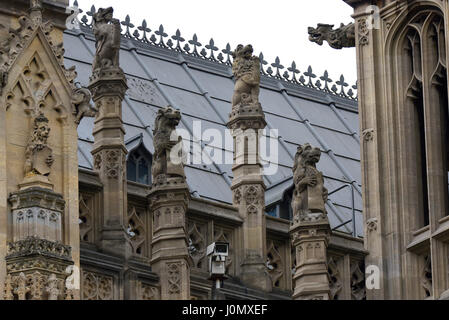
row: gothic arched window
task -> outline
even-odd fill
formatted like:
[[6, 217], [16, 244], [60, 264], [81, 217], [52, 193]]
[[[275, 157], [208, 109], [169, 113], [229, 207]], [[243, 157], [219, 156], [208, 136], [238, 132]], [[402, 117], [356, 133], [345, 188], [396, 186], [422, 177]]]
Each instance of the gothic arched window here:
[[151, 184], [151, 156], [148, 151], [144, 148], [140, 146], [129, 154], [127, 162], [127, 180], [147, 185]]
[[413, 18], [403, 30], [402, 45], [394, 55], [398, 58], [396, 75], [403, 100], [399, 100], [399, 106], [404, 106], [400, 111], [404, 126], [402, 130], [405, 151], [412, 155], [406, 160], [407, 180], [406, 184], [410, 194], [410, 207], [411, 229], [416, 230], [429, 225], [431, 219], [439, 220], [448, 214], [449, 205], [448, 200], [448, 155], [449, 151], [447, 77], [446, 52], [444, 21], [440, 13], [431, 10], [427, 11], [423, 10]]

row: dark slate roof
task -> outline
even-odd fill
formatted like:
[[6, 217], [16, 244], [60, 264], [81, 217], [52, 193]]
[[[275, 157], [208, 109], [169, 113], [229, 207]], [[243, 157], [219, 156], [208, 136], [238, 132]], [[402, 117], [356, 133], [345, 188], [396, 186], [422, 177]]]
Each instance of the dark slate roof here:
[[[179, 33], [170, 38], [165, 33], [162, 26], [154, 33], [143, 33], [145, 25], [134, 31], [130, 29], [130, 20], [124, 20], [122, 47], [120, 54], [121, 65], [128, 79], [129, 89], [123, 103], [123, 119], [125, 124], [127, 149], [131, 150], [142, 144], [152, 153], [154, 149], [152, 139], [152, 129], [158, 109], [169, 104], [181, 110], [183, 117], [180, 126], [191, 132], [193, 120], [201, 120], [202, 129], [215, 128], [224, 131], [231, 107], [230, 101], [233, 91], [231, 67], [230, 46], [220, 52], [211, 41], [203, 48], [195, 35], [193, 40], [185, 41]], [[342, 78], [333, 84], [326, 73], [321, 77], [317, 77], [311, 68], [301, 74], [294, 63], [288, 68], [284, 68], [278, 59], [269, 66], [261, 53], [262, 73], [260, 99], [268, 124], [267, 129], [279, 129], [279, 169], [277, 175], [265, 177], [267, 206], [281, 200], [285, 190], [292, 186], [292, 165], [297, 146], [307, 142], [322, 149], [323, 153], [318, 168], [324, 173], [326, 186], [330, 192], [348, 184], [354, 187], [354, 205], [356, 214], [357, 236], [363, 236], [361, 188], [360, 149], [356, 87], [350, 87]], [[231, 165], [213, 164], [211, 165], [187, 165], [185, 171], [192, 196], [225, 203], [232, 203], [230, 186], [232, 175]], [[78, 73], [78, 83], [87, 87], [95, 48], [94, 40], [87, 17], [83, 16], [81, 30], [67, 30], [64, 37], [66, 66], [75, 65]], [[329, 196], [328, 211], [332, 227], [336, 227], [352, 218], [352, 202], [351, 189], [347, 187]], [[90, 152], [93, 142], [93, 118], [84, 118], [79, 127], [79, 168], [92, 169], [92, 157]], [[350, 223], [338, 230], [351, 233], [353, 228]], [[232, 154], [232, 146], [224, 151]]]

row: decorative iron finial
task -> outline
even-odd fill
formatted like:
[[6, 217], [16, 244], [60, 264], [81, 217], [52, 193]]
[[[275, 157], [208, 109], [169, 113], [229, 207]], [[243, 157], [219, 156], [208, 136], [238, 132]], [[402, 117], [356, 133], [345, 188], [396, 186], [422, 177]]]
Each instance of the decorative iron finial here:
[[[231, 66], [233, 62], [231, 46], [228, 42], [225, 49], [217, 51], [213, 40], [208, 42], [205, 46], [200, 42], [198, 37], [195, 33], [192, 39], [188, 40], [181, 36], [181, 31], [177, 30], [174, 36], [169, 37], [166, 32], [163, 25], [152, 31], [145, 20], [137, 27], [131, 23], [131, 18], [128, 16], [122, 24], [126, 27], [120, 33], [125, 37], [150, 45], [152, 45], [176, 51], [194, 57]], [[327, 94], [336, 95], [350, 100], [357, 101], [357, 86], [345, 86], [343, 81], [333, 82], [327, 73], [320, 77], [313, 73], [311, 67], [307, 68], [303, 73], [299, 71], [296, 63], [292, 62], [290, 67], [286, 68], [280, 63], [280, 59], [277, 57], [274, 63], [269, 63], [264, 59], [264, 55], [261, 52], [259, 55], [261, 75], [302, 86], [312, 88]], [[332, 30], [333, 26], [321, 24], [316, 28], [309, 28], [310, 41], [321, 44], [325, 41], [330, 41], [330, 45], [337, 48], [355, 46], [354, 25], [352, 24], [344, 25], [338, 29]], [[81, 22], [84, 27], [93, 28], [95, 34], [95, 19], [96, 9], [93, 5], [81, 18]], [[328, 79], [323, 81], [321, 78]]]

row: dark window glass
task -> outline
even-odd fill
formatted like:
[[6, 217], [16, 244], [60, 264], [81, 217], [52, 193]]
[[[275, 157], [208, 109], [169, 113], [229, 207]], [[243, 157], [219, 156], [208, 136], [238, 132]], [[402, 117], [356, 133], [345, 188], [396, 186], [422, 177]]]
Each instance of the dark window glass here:
[[143, 184], [151, 184], [151, 155], [145, 150], [140, 150], [136, 150], [131, 153], [128, 157], [127, 164], [127, 177], [129, 181], [137, 182]]

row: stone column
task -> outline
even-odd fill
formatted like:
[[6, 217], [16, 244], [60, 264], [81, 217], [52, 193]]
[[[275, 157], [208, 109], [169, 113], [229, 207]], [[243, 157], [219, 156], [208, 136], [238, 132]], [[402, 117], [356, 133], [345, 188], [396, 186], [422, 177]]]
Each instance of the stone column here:
[[293, 169], [293, 175], [295, 187], [292, 200], [293, 220], [290, 230], [292, 241], [296, 257], [296, 266], [295, 273], [293, 277], [293, 289], [294, 287], [293, 299], [302, 300], [316, 299], [329, 300], [330, 296], [329, 277], [327, 263], [327, 248], [331, 231], [325, 208], [325, 204], [327, 197], [327, 190], [324, 186], [324, 180], [321, 172], [316, 169], [316, 164], [319, 160], [321, 152], [318, 148], [314, 148], [308, 144], [299, 147], [295, 159], [295, 163]]
[[234, 177], [231, 188], [233, 193], [233, 203], [238, 209], [239, 214], [243, 220], [242, 230], [243, 242], [242, 246], [240, 278], [247, 286], [268, 292], [272, 291], [272, 283], [266, 265], [266, 225], [264, 192], [266, 188], [263, 181], [259, 150], [259, 139], [266, 124], [264, 114], [259, 100], [260, 62], [258, 58], [252, 55], [253, 49], [251, 45], [245, 46], [239, 45], [234, 53], [233, 70], [236, 82], [234, 91], [232, 111], [227, 125], [231, 132], [234, 142], [234, 163], [232, 168]]
[[152, 270], [160, 276], [161, 300], [190, 300], [190, 271], [191, 261], [188, 250], [188, 234], [186, 224], [186, 215], [189, 199], [189, 192], [183, 168], [182, 159], [178, 157], [182, 140], [177, 137], [175, 129], [181, 118], [180, 112], [169, 107], [160, 110], [156, 119], [154, 134], [154, 142], [155, 150], [152, 170], [153, 184], [149, 193], [150, 207], [153, 219], [152, 248]]
[[186, 227], [186, 213], [188, 204], [189, 194], [188, 188], [183, 178], [167, 177], [160, 180], [154, 183], [149, 195], [151, 202], [151, 210], [153, 214], [152, 260], [151, 259], [152, 270], [158, 274], [160, 278], [161, 292], [161, 300], [186, 300], [190, 298], [190, 273], [188, 243], [188, 237]]
[[103, 186], [103, 208], [101, 220], [102, 224], [101, 246], [103, 250], [115, 255], [127, 257], [131, 251], [126, 231], [127, 202], [126, 157], [127, 152], [124, 142], [124, 131], [122, 117], [122, 103], [126, 90], [128, 89], [124, 73], [120, 67], [118, 57], [120, 46], [120, 26], [118, 20], [112, 18], [113, 8], [99, 9], [94, 16], [94, 33], [97, 38], [97, 50], [93, 67], [93, 73], [90, 79], [89, 87], [98, 112], [96, 116], [93, 133], [94, 143], [92, 153], [94, 161], [94, 170], [98, 173]]

